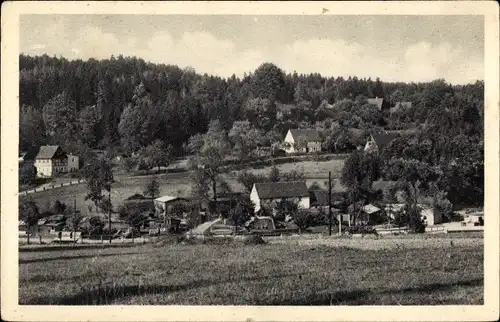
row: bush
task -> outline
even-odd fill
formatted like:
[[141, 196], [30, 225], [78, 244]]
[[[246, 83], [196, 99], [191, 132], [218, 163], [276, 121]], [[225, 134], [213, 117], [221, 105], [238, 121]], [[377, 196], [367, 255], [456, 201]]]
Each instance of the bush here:
[[360, 226], [352, 226], [347, 228], [347, 232], [350, 234], [373, 234], [377, 235], [378, 234], [374, 227], [370, 226], [358, 225]]

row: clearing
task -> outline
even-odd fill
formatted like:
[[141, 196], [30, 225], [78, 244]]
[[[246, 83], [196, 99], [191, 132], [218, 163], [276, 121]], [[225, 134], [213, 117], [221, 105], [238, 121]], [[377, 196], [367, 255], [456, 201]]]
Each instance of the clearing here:
[[340, 239], [326, 238], [321, 244], [311, 239], [298, 238], [296, 242], [290, 239], [270, 238], [266, 245], [245, 245], [241, 243], [185, 245], [174, 243], [156, 247], [150, 244], [128, 247], [117, 247], [97, 249], [24, 249], [20, 251], [20, 304], [100, 305], [105, 304], [165, 305], [444, 305], [483, 304], [483, 238], [426, 238]]

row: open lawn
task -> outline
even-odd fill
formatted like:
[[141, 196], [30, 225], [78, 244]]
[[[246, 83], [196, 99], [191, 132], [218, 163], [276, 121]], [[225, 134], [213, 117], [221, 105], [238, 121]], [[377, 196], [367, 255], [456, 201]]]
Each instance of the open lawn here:
[[[113, 204], [116, 208], [122, 201], [135, 193], [143, 193], [144, 188], [148, 182], [155, 178], [160, 182], [160, 195], [175, 195], [185, 197], [190, 196], [191, 190], [190, 172], [173, 173], [133, 177], [123, 175], [119, 175], [115, 177], [116, 182], [112, 186], [111, 198]], [[92, 202], [85, 201], [84, 198], [88, 191], [85, 184], [78, 184], [80, 185], [67, 186], [46, 191], [29, 194], [27, 198], [35, 201], [43, 211], [53, 205], [56, 200], [73, 205], [75, 198], [77, 207], [85, 215], [90, 213], [87, 207]], [[304, 173], [308, 185], [316, 182], [324, 186], [325, 182], [328, 178], [328, 171], [332, 171], [332, 178], [338, 178], [344, 162], [342, 159], [335, 159], [328, 161], [307, 161], [277, 165], [280, 171], [287, 172], [294, 170]], [[243, 191], [244, 187], [237, 181], [238, 171], [234, 171], [222, 175], [233, 191]], [[270, 171], [270, 166], [253, 169], [248, 169], [249, 171], [266, 174]], [[340, 185], [337, 179], [334, 182], [334, 190]]]
[[266, 245], [244, 245], [238, 242], [194, 245], [168, 244], [160, 246], [148, 245], [125, 247], [54, 250], [38, 248], [20, 251], [20, 304], [96, 305], [100, 304], [258, 305], [402, 305], [483, 304], [483, 238], [387, 238], [367, 240], [323, 238], [327, 242], [320, 243], [304, 239], [300, 243], [271, 237]]

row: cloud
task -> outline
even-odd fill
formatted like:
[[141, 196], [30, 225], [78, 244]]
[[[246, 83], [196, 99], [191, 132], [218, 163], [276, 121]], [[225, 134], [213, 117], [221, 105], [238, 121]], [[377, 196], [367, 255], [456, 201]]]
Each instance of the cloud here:
[[26, 52], [32, 54], [46, 53], [81, 59], [95, 58], [99, 59], [108, 58], [112, 55], [137, 56], [155, 63], [176, 64], [182, 67], [192, 66], [197, 72], [220, 75], [227, 78], [233, 74], [241, 76], [246, 72], [252, 72], [261, 64], [268, 61], [276, 64], [287, 72], [310, 73], [320, 73], [325, 76], [350, 76], [379, 78], [385, 81], [427, 81], [442, 77], [453, 83], [465, 83], [484, 78], [484, 66], [482, 57], [471, 56], [462, 48], [446, 42], [435, 44], [423, 41], [415, 43], [405, 48], [393, 49], [334, 38], [326, 39], [322, 38], [301, 40], [282, 45], [274, 44], [270, 47], [246, 48], [237, 45], [235, 40], [223, 39], [206, 31], [185, 32], [176, 37], [166, 30], [157, 31], [145, 39], [139, 39], [129, 34], [118, 36], [113, 33], [104, 31], [98, 27], [89, 25], [76, 31], [72, 36], [64, 32], [65, 22], [58, 21], [44, 30], [37, 32], [37, 43], [28, 44]]

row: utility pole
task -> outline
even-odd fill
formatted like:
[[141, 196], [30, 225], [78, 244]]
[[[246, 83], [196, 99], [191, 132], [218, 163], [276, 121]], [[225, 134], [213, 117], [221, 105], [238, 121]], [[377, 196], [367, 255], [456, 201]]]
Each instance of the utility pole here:
[[109, 197], [108, 214], [108, 221], [109, 239], [109, 243], [113, 242], [112, 241], [111, 228], [111, 188], [109, 191]]
[[329, 218], [329, 236], [331, 236], [332, 232], [332, 217], [331, 200], [331, 193], [332, 195], [331, 186], [331, 171], [329, 171], [329, 189], [328, 200]]
[[73, 211], [74, 209], [73, 217], [74, 215], [73, 220], [73, 235], [74, 243], [76, 243], [76, 235], [77, 227], [75, 227], [76, 219], [76, 194], [74, 197], [74, 207]]

